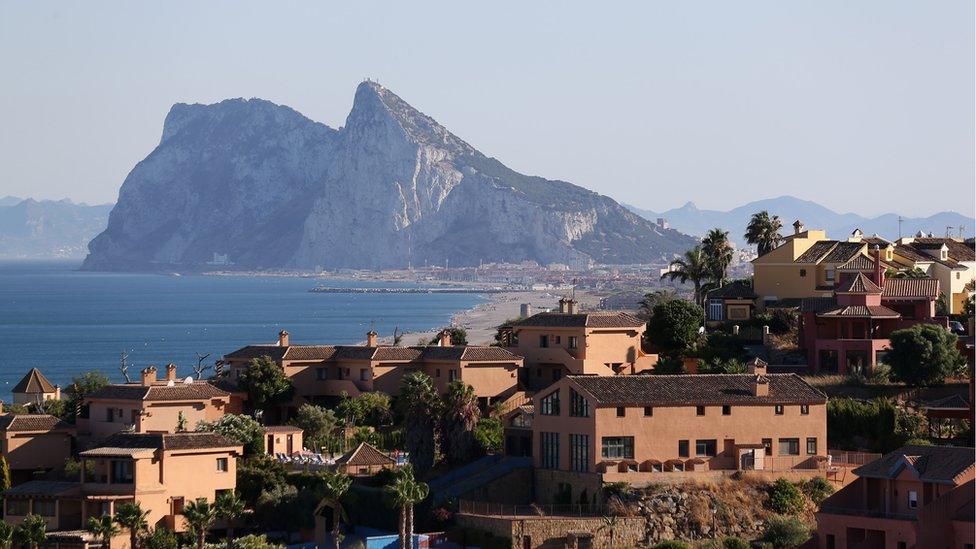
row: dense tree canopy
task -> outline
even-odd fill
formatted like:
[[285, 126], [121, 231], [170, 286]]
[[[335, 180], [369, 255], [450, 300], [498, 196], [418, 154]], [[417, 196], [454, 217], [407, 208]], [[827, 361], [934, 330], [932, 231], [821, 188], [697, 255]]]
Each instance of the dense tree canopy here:
[[944, 328], [933, 324], [918, 324], [909, 328], [893, 332], [890, 337], [890, 348], [884, 361], [891, 367], [891, 374], [894, 379], [915, 387], [937, 385], [943, 383], [947, 377], [964, 373], [965, 360], [956, 347], [957, 336]]
[[401, 386], [401, 391], [398, 401], [403, 418], [404, 438], [404, 445], [412, 465], [421, 474], [429, 470], [434, 463], [436, 438], [435, 433], [441, 412], [441, 402], [433, 381], [429, 376], [421, 372], [414, 372], [404, 377]]
[[225, 414], [215, 421], [210, 423], [201, 421], [196, 426], [196, 431], [208, 431], [218, 433], [244, 446], [244, 455], [251, 455], [263, 453], [264, 449], [264, 427], [251, 417], [245, 415], [231, 414]]
[[291, 420], [291, 424], [303, 430], [303, 445], [307, 448], [317, 452], [320, 448], [329, 446], [332, 441], [334, 429], [338, 426], [339, 420], [333, 411], [322, 407], [310, 404], [302, 404], [299, 408], [295, 417]]
[[759, 256], [767, 253], [777, 246], [782, 239], [780, 232], [782, 228], [782, 224], [778, 216], [770, 216], [767, 211], [762, 211], [752, 215], [747, 227], [744, 237], [749, 244], [756, 245]]
[[239, 384], [240, 388], [247, 392], [249, 406], [256, 410], [264, 410], [272, 406], [286, 403], [292, 398], [293, 392], [292, 382], [285, 374], [282, 368], [277, 365], [270, 357], [265, 356], [253, 360], [248, 368], [241, 373]]
[[688, 349], [697, 341], [699, 328], [703, 321], [703, 310], [699, 306], [684, 300], [674, 300], [656, 305], [651, 318], [648, 323], [647, 336], [653, 344], [658, 346], [667, 353], [677, 353]]

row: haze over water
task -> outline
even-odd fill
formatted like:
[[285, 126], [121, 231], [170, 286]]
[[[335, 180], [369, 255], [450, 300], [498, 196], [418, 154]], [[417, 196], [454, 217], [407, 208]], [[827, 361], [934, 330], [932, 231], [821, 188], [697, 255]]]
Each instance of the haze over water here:
[[[177, 363], [180, 377], [192, 375], [198, 353], [211, 355], [205, 362], [211, 365], [216, 358], [249, 343], [274, 342], [280, 329], [290, 331], [292, 343], [352, 344], [363, 340], [372, 323], [381, 336], [391, 335], [395, 327], [408, 331], [419, 331], [449, 325], [452, 313], [478, 305], [484, 299], [474, 294], [329, 294], [308, 292], [317, 282], [311, 279], [282, 277], [175, 276], [76, 272], [74, 262], [0, 262], [0, 399], [10, 402], [10, 390], [31, 367], [39, 367], [52, 382], [66, 386], [74, 376], [89, 370], [104, 371], [114, 383], [123, 381], [118, 369], [121, 350], [128, 352], [129, 377], [138, 378], [138, 370], [150, 364]], [[393, 284], [329, 280], [329, 286], [389, 286]], [[406, 335], [403, 344], [415, 344], [417, 336]]]

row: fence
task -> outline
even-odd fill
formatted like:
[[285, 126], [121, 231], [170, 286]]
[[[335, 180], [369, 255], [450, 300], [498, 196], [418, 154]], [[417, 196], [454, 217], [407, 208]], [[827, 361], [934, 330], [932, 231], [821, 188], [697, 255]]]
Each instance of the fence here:
[[522, 505], [504, 504], [465, 500], [459, 500], [458, 505], [458, 512], [465, 514], [493, 516], [547, 517], [564, 517], [603, 516], [605, 512], [605, 506], [594, 504], [530, 504]]
[[835, 467], [858, 467], [874, 461], [880, 458], [882, 454], [876, 453], [852, 452], [836, 450], [829, 450], [828, 453], [831, 459], [830, 466]]

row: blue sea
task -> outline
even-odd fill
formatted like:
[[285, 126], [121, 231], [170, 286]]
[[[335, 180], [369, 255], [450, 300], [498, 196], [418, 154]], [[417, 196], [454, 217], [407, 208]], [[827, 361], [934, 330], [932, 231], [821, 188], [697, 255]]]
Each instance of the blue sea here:
[[[372, 325], [381, 337], [391, 335], [394, 329], [416, 332], [448, 325], [452, 314], [484, 302], [484, 297], [473, 294], [336, 294], [308, 292], [318, 283], [312, 279], [286, 277], [125, 274], [77, 272], [78, 262], [0, 262], [0, 398], [9, 402], [11, 389], [31, 367], [39, 367], [52, 382], [66, 386], [74, 376], [89, 370], [101, 370], [114, 381], [123, 381], [118, 369], [121, 352], [127, 353], [130, 377], [138, 377], [138, 370], [150, 364], [177, 363], [179, 376], [192, 375], [198, 354], [210, 354], [207, 363], [246, 344], [275, 342], [280, 329], [290, 331], [292, 343], [322, 343], [349, 344], [362, 341]], [[410, 286], [403, 284], [328, 280], [329, 287]], [[413, 344], [417, 336], [406, 335], [404, 342]]]

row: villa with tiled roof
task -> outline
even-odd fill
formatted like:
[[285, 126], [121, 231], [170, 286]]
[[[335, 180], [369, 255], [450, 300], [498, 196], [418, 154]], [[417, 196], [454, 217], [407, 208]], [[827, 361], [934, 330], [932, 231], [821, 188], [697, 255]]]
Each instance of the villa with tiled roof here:
[[97, 441], [121, 431], [132, 431], [138, 433], [174, 433], [180, 428], [193, 429], [199, 421], [212, 422], [226, 413], [240, 413], [242, 403], [232, 393], [206, 381], [178, 378], [175, 365], [169, 364], [166, 368], [165, 378], [157, 380], [157, 369], [153, 366], [142, 369], [139, 382], [108, 385], [91, 394], [86, 396], [77, 424], [79, 438]]
[[972, 245], [953, 238], [944, 238], [917, 236], [900, 238], [893, 246], [885, 251], [888, 260], [903, 269], [919, 269], [931, 277], [939, 280], [942, 291], [946, 296], [950, 314], [959, 314], [966, 300], [973, 294], [969, 287], [976, 278], [976, 250]]
[[890, 344], [890, 332], [920, 323], [935, 323], [946, 326], [946, 319], [935, 317], [935, 303], [939, 295], [939, 280], [928, 278], [886, 278], [883, 258], [884, 250], [876, 248], [873, 271], [869, 276], [862, 269], [840, 272], [838, 284], [830, 296], [810, 297], [801, 300], [800, 345], [807, 351], [809, 371], [819, 373], [837, 373], [870, 372], [883, 357]]
[[433, 379], [438, 390], [444, 392], [451, 381], [460, 380], [472, 386], [482, 405], [506, 398], [516, 390], [517, 373], [522, 365], [522, 358], [501, 347], [451, 344], [449, 332], [443, 331], [434, 345], [404, 347], [379, 344], [377, 334], [370, 330], [365, 345], [291, 345], [289, 332], [282, 331], [276, 344], [246, 346], [222, 357], [227, 369], [227, 380], [232, 383], [259, 357], [268, 357], [282, 368], [295, 386], [296, 405], [302, 402], [330, 403], [344, 394], [356, 396], [364, 392], [379, 391], [392, 395], [398, 394], [401, 380], [408, 373], [418, 371], [426, 373]]
[[368, 476], [376, 473], [383, 469], [388, 469], [396, 466], [396, 460], [366, 442], [362, 442], [357, 446], [335, 460], [337, 470], [353, 476]]
[[25, 376], [16, 384], [12, 390], [13, 404], [19, 404], [23, 405], [36, 404], [48, 400], [59, 400], [61, 396], [60, 392], [60, 387], [50, 382], [38, 368], [31, 368]]
[[566, 375], [583, 374], [604, 376], [649, 371], [657, 361], [657, 355], [645, 352], [643, 345], [645, 321], [625, 312], [603, 311], [578, 311], [576, 300], [561, 298], [559, 311], [539, 313], [500, 327], [498, 338], [502, 345], [512, 353], [525, 358], [521, 379], [522, 387], [531, 390], [542, 389]]
[[533, 458], [537, 469], [602, 474], [602, 481], [654, 482], [675, 471], [728, 470], [783, 470], [816, 472], [826, 462], [826, 396], [795, 374], [767, 374], [765, 362], [755, 359], [748, 374], [584, 376], [569, 375], [534, 396], [531, 422]]
[[71, 456], [74, 427], [51, 415], [43, 414], [8, 414], [0, 414], [0, 453], [8, 462], [14, 484], [29, 480], [37, 470], [49, 471], [62, 469], [66, 459]]

